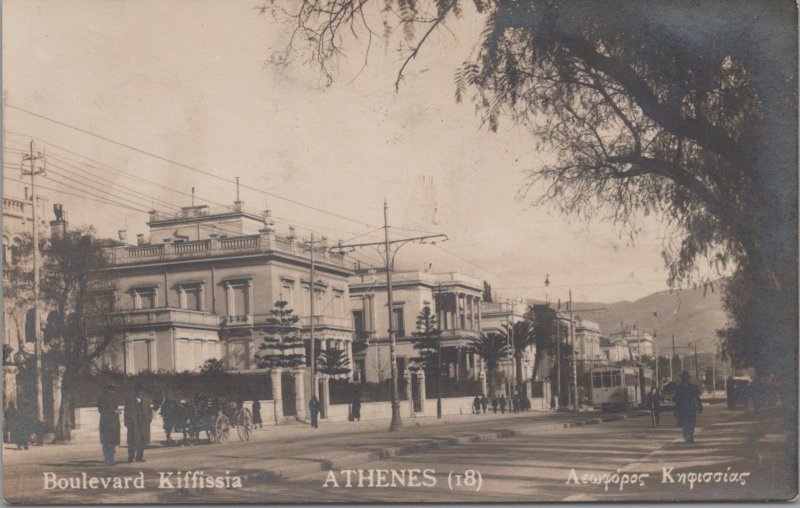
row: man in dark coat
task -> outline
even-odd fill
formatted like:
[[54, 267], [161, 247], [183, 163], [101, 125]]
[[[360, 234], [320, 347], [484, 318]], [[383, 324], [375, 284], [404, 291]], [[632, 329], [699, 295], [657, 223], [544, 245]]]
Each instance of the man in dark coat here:
[[675, 397], [675, 413], [677, 417], [678, 424], [683, 430], [684, 439], [686, 443], [694, 443], [693, 435], [696, 423], [697, 414], [702, 413], [702, 405], [698, 389], [695, 385], [688, 382], [690, 375], [684, 371], [681, 375], [681, 382], [678, 387]]
[[312, 396], [309, 402], [309, 408], [311, 416], [311, 426], [318, 429], [318, 415], [320, 411], [320, 405], [319, 401], [315, 395]]
[[11, 442], [17, 445], [17, 450], [28, 450], [31, 431], [29, 423], [24, 406], [18, 409], [13, 401], [10, 401], [5, 416], [9, 430]]
[[135, 386], [132, 394], [125, 402], [124, 418], [127, 429], [128, 462], [144, 462], [143, 454], [144, 448], [150, 441], [150, 426], [153, 416], [150, 398], [144, 392], [143, 388], [139, 385]]
[[483, 415], [487, 413], [488, 404], [489, 402], [485, 394], [481, 394], [481, 407], [483, 411]]
[[352, 410], [352, 416], [354, 421], [360, 421], [360, 417], [361, 403], [359, 397], [355, 397], [352, 403], [351, 412]]
[[492, 398], [492, 405], [493, 411], [496, 415], [499, 402], [497, 395]]
[[100, 440], [106, 465], [114, 465], [114, 456], [116, 447], [120, 444], [120, 429], [119, 412], [113, 396], [113, 385], [107, 385], [105, 391], [98, 399], [98, 408], [100, 415], [100, 422], [99, 426], [100, 436]]
[[647, 397], [647, 406], [651, 413], [651, 419], [653, 427], [657, 428], [660, 423], [660, 408], [661, 396], [658, 389], [655, 383], [652, 387], [650, 392]]
[[505, 414], [506, 404], [506, 400], [505, 395], [501, 395], [499, 400], [500, 410], [501, 408], [501, 413]]
[[481, 405], [480, 396], [476, 395], [473, 400], [473, 414], [480, 414], [481, 410]]
[[252, 407], [253, 427], [256, 428], [262, 428], [262, 424], [261, 409], [260, 401], [255, 397], [252, 403]]

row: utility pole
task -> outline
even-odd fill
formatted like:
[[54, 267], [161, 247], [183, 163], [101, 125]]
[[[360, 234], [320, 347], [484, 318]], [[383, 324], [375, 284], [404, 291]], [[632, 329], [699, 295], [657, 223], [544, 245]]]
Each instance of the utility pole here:
[[556, 313], [556, 332], [557, 337], [556, 364], [557, 389], [558, 397], [558, 402], [559, 408], [561, 405], [561, 399], [562, 395], [561, 386], [561, 374], [560, 367], [561, 363], [560, 356], [560, 351], [561, 339], [560, 337], [561, 303], [559, 298]]
[[675, 337], [673, 332], [672, 337], [672, 355], [670, 359], [670, 375], [671, 381], [675, 381], [675, 378], [673, 370], [673, 366], [674, 358], [676, 354]]
[[700, 383], [698, 367], [697, 345], [696, 341], [693, 342], [694, 350], [694, 361], [695, 379], [695, 383], [699, 384]]
[[[352, 251], [360, 247], [382, 247], [385, 264], [386, 274], [389, 321], [389, 327], [388, 331], [390, 347], [391, 376], [392, 380], [391, 387], [391, 399], [392, 417], [389, 430], [394, 431], [402, 427], [402, 421], [400, 413], [400, 407], [398, 385], [398, 377], [396, 357], [396, 346], [394, 320], [394, 312], [391, 273], [393, 269], [395, 256], [401, 246], [410, 242], [427, 240], [433, 243], [447, 240], [447, 236], [442, 234], [421, 236], [396, 240], [389, 240], [388, 211], [388, 202], [384, 200], [384, 241], [345, 245], [340, 244], [330, 248], [331, 252], [343, 253]], [[397, 245], [393, 253], [391, 250], [392, 245]]]
[[570, 330], [570, 336], [572, 351], [572, 381], [573, 403], [573, 410], [577, 412], [578, 406], [577, 372], [577, 360], [575, 342], [575, 333], [573, 313], [573, 306], [571, 288], [569, 289], [569, 308]]
[[716, 350], [712, 356], [712, 389], [713, 393], [712, 398], [715, 397], [716, 393], [716, 374], [715, 367], [717, 352]]
[[[314, 234], [312, 230], [310, 238], [310, 326], [310, 375], [312, 387], [312, 396], [318, 396], [318, 384], [315, 377], [315, 365], [316, 361], [315, 348], [315, 292], [314, 283], [315, 279], [314, 242]], [[237, 178], [237, 196], [238, 194], [238, 176]]]
[[[44, 422], [44, 412], [42, 377], [42, 367], [43, 341], [41, 331], [39, 300], [40, 273], [39, 268], [39, 249], [37, 209], [38, 203], [36, 191], [35, 176], [45, 174], [46, 153], [42, 152], [35, 153], [34, 141], [30, 140], [30, 153], [22, 155], [22, 176], [30, 176], [31, 181], [32, 223], [33, 259], [33, 270], [34, 274], [33, 289], [34, 328], [35, 348], [35, 373], [37, 409], [37, 422]], [[30, 162], [30, 171], [26, 170], [23, 162]], [[41, 160], [42, 164], [37, 168], [36, 162]]]
[[442, 419], [441, 379], [442, 375], [441, 370], [442, 366], [441, 361], [441, 313], [440, 309], [443, 307], [443, 303], [441, 293], [441, 282], [437, 286], [437, 345], [437, 404], [437, 419]]

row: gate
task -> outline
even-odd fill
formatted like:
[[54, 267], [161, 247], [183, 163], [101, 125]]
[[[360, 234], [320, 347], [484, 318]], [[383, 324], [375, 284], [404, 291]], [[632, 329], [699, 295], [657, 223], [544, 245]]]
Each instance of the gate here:
[[420, 379], [418, 374], [410, 374], [411, 389], [412, 388], [411, 392], [413, 403], [413, 410], [416, 414], [422, 411], [422, 406], [420, 394]]
[[291, 372], [282, 372], [282, 378], [281, 382], [282, 396], [283, 412], [284, 416], [297, 416], [296, 400], [295, 381], [294, 377]]

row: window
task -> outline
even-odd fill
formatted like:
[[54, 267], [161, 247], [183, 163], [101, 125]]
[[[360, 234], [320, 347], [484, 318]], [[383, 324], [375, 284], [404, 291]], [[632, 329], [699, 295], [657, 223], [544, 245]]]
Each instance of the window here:
[[157, 306], [157, 287], [149, 287], [147, 288], [138, 288], [133, 290], [134, 294], [134, 309], [151, 309]]
[[10, 248], [11, 254], [11, 265], [17, 265], [20, 263], [22, 255], [22, 249], [21, 240], [18, 238], [14, 238], [13, 243]]
[[294, 293], [294, 282], [287, 279], [282, 279], [281, 288], [281, 293], [282, 299], [288, 303], [289, 308], [295, 308]]
[[612, 372], [610, 371], [604, 371], [603, 373], [602, 371], [603, 386], [605, 387], [609, 387], [613, 386], [612, 381]]
[[592, 379], [593, 387], [596, 388], [601, 388], [602, 386], [602, 373], [600, 372], [595, 372], [593, 373], [592, 374]]
[[343, 297], [344, 293], [342, 290], [334, 290], [333, 292], [334, 296], [333, 309], [335, 317], [340, 317], [344, 316], [344, 301]]
[[151, 341], [147, 340], [133, 340], [129, 342], [129, 355], [130, 353], [129, 364], [130, 369], [129, 373], [136, 374], [143, 371], [148, 371], [152, 370], [151, 361], [151, 352], [150, 347]]
[[192, 310], [203, 310], [203, 293], [201, 284], [191, 284], [189, 285], [181, 286], [179, 290], [181, 294], [181, 308]]
[[352, 311], [354, 332], [357, 339], [363, 339], [368, 337], [364, 324], [364, 313], [360, 310]]
[[9, 239], [4, 236], [3, 239], [3, 245], [2, 262], [4, 267], [7, 266], [10, 260], [10, 250]]
[[397, 360], [397, 366], [398, 378], [399, 378], [403, 376], [406, 369], [407, 359], [404, 357], [398, 357]]
[[404, 317], [404, 313], [402, 308], [397, 308], [393, 310], [394, 314], [394, 319], [395, 323], [394, 324], [396, 332], [396, 337], [405, 337]]
[[619, 371], [615, 371], [613, 372], [612, 373], [612, 386], [620, 386], [621, 384], [621, 374]]

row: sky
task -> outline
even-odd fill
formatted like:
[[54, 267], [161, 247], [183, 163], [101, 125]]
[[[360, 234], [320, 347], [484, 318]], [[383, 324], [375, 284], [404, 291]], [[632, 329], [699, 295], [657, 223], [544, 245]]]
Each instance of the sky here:
[[[292, 223], [302, 237], [313, 231], [334, 241], [376, 241], [382, 239], [383, 203], [386, 198], [392, 238], [430, 233], [446, 233], [449, 241], [437, 245], [407, 245], [397, 254], [397, 268], [458, 271], [488, 280], [500, 298], [566, 299], [571, 287], [574, 300], [601, 302], [633, 300], [668, 288], [661, 252], [665, 228], [656, 217], [640, 218], [641, 233], [632, 243], [613, 225], [598, 219], [586, 224], [545, 207], [535, 207], [519, 195], [529, 173], [551, 160], [551, 153], [537, 151], [534, 136], [503, 118], [496, 134], [483, 125], [471, 102], [455, 103], [453, 78], [456, 68], [474, 52], [482, 20], [471, 11], [432, 36], [409, 68], [398, 93], [393, 85], [405, 50], [399, 40], [374, 40], [364, 67], [364, 39], [350, 45], [331, 87], [322, 88], [320, 74], [299, 57], [287, 66], [270, 65], [271, 56], [286, 47], [287, 24], [258, 12], [259, 0], [8, 0], [3, 3], [3, 102], [61, 123], [4, 106], [4, 195], [22, 195], [18, 163], [32, 136], [47, 152], [47, 177], [40, 180], [51, 203], [63, 203], [71, 226], [93, 225], [101, 236], [114, 237], [124, 228], [129, 239], [147, 231], [147, 209], [170, 211], [189, 205], [192, 186], [198, 203], [231, 204], [236, 199], [235, 176], [242, 182], [241, 198], [249, 210], [271, 209], [282, 232]], [[362, 249], [355, 255], [364, 263], [379, 263], [376, 252]]]

